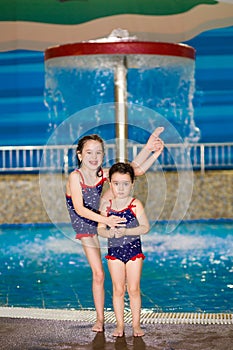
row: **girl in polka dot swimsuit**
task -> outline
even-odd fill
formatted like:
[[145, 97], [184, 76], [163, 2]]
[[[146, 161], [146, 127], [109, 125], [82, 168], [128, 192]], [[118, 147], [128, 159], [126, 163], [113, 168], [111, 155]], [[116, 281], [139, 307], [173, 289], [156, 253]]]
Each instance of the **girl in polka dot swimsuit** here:
[[113, 303], [117, 326], [113, 334], [115, 337], [123, 336], [124, 332], [124, 305], [125, 283], [127, 283], [127, 288], [129, 296], [132, 315], [133, 333], [134, 336], [143, 336], [144, 332], [140, 326], [140, 311], [141, 307], [140, 284], [140, 280], [143, 261], [145, 257], [142, 252], [140, 235], [148, 233], [150, 226], [142, 205], [138, 199], [132, 198], [131, 193], [134, 181], [134, 170], [130, 164], [122, 163], [116, 163], [109, 169], [109, 174], [110, 187], [114, 198], [108, 201], [104, 200], [101, 201], [101, 212], [108, 217], [115, 215], [126, 219], [126, 223], [124, 227], [109, 227], [105, 224], [99, 222], [98, 229], [98, 234], [108, 239], [108, 253], [106, 257], [108, 260], [108, 266], [112, 280], [113, 286]]

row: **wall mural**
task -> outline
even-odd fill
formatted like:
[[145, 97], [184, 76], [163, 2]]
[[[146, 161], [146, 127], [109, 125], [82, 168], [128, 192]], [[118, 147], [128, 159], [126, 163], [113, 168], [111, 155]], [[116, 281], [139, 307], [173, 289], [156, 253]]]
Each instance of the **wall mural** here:
[[126, 1], [120, 0], [109, 1], [105, 0], [1, 0], [0, 7], [0, 31], [5, 34], [0, 36], [0, 50], [4, 51], [18, 49], [43, 50], [49, 46], [59, 44], [71, 42], [84, 41], [108, 36], [116, 28], [127, 29], [131, 36], [135, 36], [140, 40], [153, 40], [173, 42], [181, 42], [186, 41], [206, 30], [230, 26], [233, 24], [233, 0], [222, 1], [206, 0], [162, 0], [130, 0]]

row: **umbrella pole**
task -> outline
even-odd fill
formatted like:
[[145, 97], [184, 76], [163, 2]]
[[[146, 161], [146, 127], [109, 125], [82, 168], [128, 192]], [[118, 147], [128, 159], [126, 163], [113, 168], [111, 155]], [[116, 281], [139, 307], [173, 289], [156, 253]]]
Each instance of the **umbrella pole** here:
[[127, 153], [128, 126], [127, 113], [127, 81], [126, 77], [127, 73], [126, 56], [120, 56], [116, 65], [114, 77], [115, 104], [115, 120], [116, 142], [116, 161], [124, 162], [128, 160]]

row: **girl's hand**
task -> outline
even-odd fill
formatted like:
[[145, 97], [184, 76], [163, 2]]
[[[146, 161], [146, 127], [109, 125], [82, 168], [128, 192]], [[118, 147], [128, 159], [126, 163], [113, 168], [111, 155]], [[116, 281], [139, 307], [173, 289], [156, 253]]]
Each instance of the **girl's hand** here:
[[108, 238], [112, 238], [115, 237], [116, 229], [114, 228], [110, 228], [108, 231]]
[[162, 151], [164, 147], [164, 143], [163, 142], [159, 137], [160, 134], [164, 131], [164, 127], [159, 127], [155, 129], [155, 130], [151, 135], [148, 140], [146, 146], [149, 151], [153, 152]]
[[116, 232], [115, 233], [115, 238], [120, 238], [126, 235], [126, 230], [128, 229], [124, 228], [117, 228]]
[[109, 227], [113, 228], [111, 227], [115, 227], [121, 225], [125, 226], [123, 225], [125, 224], [127, 220], [124, 218], [123, 218], [116, 216], [112, 215], [108, 217], [106, 217], [106, 223]]

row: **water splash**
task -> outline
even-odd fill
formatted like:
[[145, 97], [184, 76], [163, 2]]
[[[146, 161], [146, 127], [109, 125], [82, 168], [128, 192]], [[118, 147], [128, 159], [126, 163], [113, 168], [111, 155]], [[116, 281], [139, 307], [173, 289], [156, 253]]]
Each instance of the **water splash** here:
[[[200, 137], [200, 130], [195, 126], [193, 103], [195, 88], [195, 81], [194, 77], [195, 63], [193, 59], [181, 57], [161, 55], [135, 54], [131, 55], [125, 55], [125, 59], [127, 70], [127, 99], [128, 103], [138, 104], [155, 110], [170, 121], [183, 139], [188, 142], [197, 142]], [[47, 60], [45, 64], [46, 79], [45, 80], [45, 102], [49, 110], [50, 126], [50, 131], [65, 119], [77, 112], [87, 107], [116, 101], [115, 100], [114, 93], [114, 75], [116, 71], [119, 59], [122, 55], [119, 54], [111, 55], [91, 55], [69, 56], [55, 58]], [[102, 119], [98, 119], [96, 125], [101, 125]], [[108, 131], [101, 136], [105, 139]], [[117, 37], [116, 41], [123, 39]], [[131, 119], [127, 121], [131, 124]]]
[[112, 29], [114, 30], [110, 33], [108, 37], [96, 39], [94, 40], [88, 40], [88, 42], [109, 42], [113, 42], [130, 41], [136, 41], [138, 37], [134, 36], [130, 36], [128, 30], [120, 28], [116, 28], [118, 29]]

